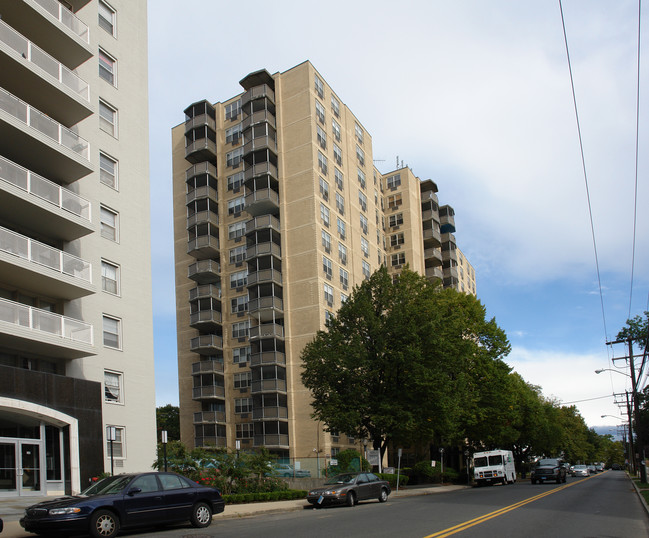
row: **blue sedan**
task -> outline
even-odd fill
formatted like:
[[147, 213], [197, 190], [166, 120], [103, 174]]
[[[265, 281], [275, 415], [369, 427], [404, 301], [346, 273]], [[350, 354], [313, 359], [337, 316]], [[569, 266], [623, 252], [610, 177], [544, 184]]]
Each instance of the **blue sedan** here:
[[213, 514], [224, 512], [224, 502], [219, 491], [214, 488], [202, 486], [185, 477], [172, 473], [149, 472], [137, 474], [125, 474], [108, 477], [92, 485], [79, 495], [63, 497], [45, 501], [28, 507], [19, 523], [26, 531], [37, 533], [87, 533], [96, 538], [111, 538], [117, 535], [121, 528], [133, 528], [188, 521], [195, 527], [201, 528], [210, 526]]

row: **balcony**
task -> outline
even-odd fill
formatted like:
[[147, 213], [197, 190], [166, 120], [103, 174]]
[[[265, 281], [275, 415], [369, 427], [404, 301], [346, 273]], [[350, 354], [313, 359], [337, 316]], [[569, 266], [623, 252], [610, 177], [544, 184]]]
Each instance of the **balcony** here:
[[454, 217], [454, 210], [449, 206], [448, 205], [440, 207], [439, 212], [441, 231], [442, 234], [450, 233], [454, 233], [456, 231]]
[[220, 301], [221, 297], [221, 287], [216, 285], [210, 284], [201, 285], [194, 288], [189, 291], [189, 301], [193, 301], [198, 299], [209, 298]]
[[451, 278], [455, 282], [457, 282], [459, 277], [458, 270], [457, 266], [453, 266], [449, 267], [443, 268], [443, 273], [444, 279]]
[[260, 243], [247, 247], [246, 256], [246, 260], [251, 260], [254, 258], [261, 256], [266, 256], [271, 255], [281, 259], [281, 248], [279, 244], [272, 242], [263, 242], [265, 243]]
[[3, 2], [2, 18], [12, 27], [70, 68], [75, 68], [93, 56], [93, 52], [89, 44], [89, 29], [76, 15], [57, 0], [19, 0], [17, 1]]
[[255, 177], [261, 176], [268, 175], [276, 180], [278, 176], [277, 166], [270, 162], [266, 161], [250, 166], [246, 167], [244, 174], [244, 181], [247, 181]]
[[266, 122], [274, 129], [276, 129], [276, 119], [275, 114], [266, 109], [254, 112], [250, 115], [244, 116], [242, 123], [242, 131], [244, 131], [253, 125], [260, 123]]
[[75, 256], [4, 228], [0, 227], [0, 281], [16, 288], [28, 290], [44, 296], [71, 300], [92, 294], [96, 291], [92, 283], [92, 267], [90, 263]]
[[192, 364], [192, 375], [202, 374], [206, 373], [210, 373], [223, 374], [224, 370], [224, 366], [223, 362], [215, 360], [203, 360]]
[[93, 169], [89, 159], [90, 153], [90, 144], [78, 135], [0, 87], [0, 148], [4, 156], [31, 169], [36, 173], [47, 176], [56, 181], [64, 183], [72, 182], [91, 173]]
[[210, 436], [208, 437], [195, 437], [195, 448], [202, 448], [227, 447], [227, 437]]
[[270, 86], [264, 84], [262, 85], [253, 87], [248, 90], [242, 95], [241, 102], [242, 109], [249, 103], [253, 100], [265, 98], [274, 104], [275, 100], [275, 93]]
[[218, 199], [218, 194], [216, 189], [206, 185], [194, 189], [186, 195], [186, 205], [190, 204], [197, 200], [208, 199], [217, 203]]
[[93, 325], [74, 319], [5, 299], [0, 299], [0, 347], [59, 359], [74, 359], [96, 355], [93, 345]]
[[190, 340], [190, 351], [203, 355], [214, 355], [223, 350], [223, 341], [222, 337], [214, 334], [210, 334], [206, 335], [201, 335]]
[[221, 327], [222, 321], [222, 312], [212, 309], [202, 310], [190, 314], [190, 326], [198, 330], [204, 331], [215, 330]]
[[91, 115], [93, 111], [89, 101], [90, 94], [89, 85], [72, 71], [16, 31], [0, 18], [0, 70], [3, 74], [2, 81], [5, 89], [45, 112], [54, 119], [68, 126], [75, 124]]
[[225, 394], [225, 389], [221, 386], [203, 386], [201, 387], [194, 387], [193, 389], [192, 396], [194, 400], [198, 400], [220, 398], [224, 398]]
[[286, 434], [270, 434], [268, 435], [254, 435], [254, 446], [263, 446], [267, 448], [280, 448], [289, 449], [289, 436]]
[[219, 282], [221, 280], [220, 275], [220, 264], [214, 260], [209, 259], [207, 260], [201, 260], [191, 264], [188, 268], [188, 278], [202, 285]]
[[219, 215], [211, 211], [201, 211], [187, 217], [187, 229], [193, 228], [195, 226], [201, 224], [209, 224], [216, 228], [219, 223]]
[[212, 163], [216, 163], [216, 142], [206, 137], [194, 141], [187, 145], [185, 149], [185, 159], [194, 164], [205, 161]]
[[219, 258], [220, 246], [218, 237], [211, 235], [202, 235], [190, 240], [189, 239], [187, 253], [193, 257], [200, 260], [204, 260], [208, 258]]
[[271, 215], [260, 215], [246, 222], [246, 229], [245, 231], [246, 235], [250, 234], [257, 231], [271, 229], [280, 232], [280, 221], [275, 217]]
[[94, 229], [91, 220], [91, 205], [89, 201], [66, 189], [0, 156], [0, 214], [11, 216], [12, 222], [20, 226], [29, 228], [43, 235], [70, 241], [92, 233]]
[[283, 301], [281, 298], [273, 296], [268, 296], [249, 300], [248, 307], [249, 313], [257, 319], [263, 322], [271, 320], [273, 315], [283, 312]]
[[443, 272], [441, 266], [435, 266], [433, 267], [427, 267], [425, 270], [425, 276], [430, 280], [436, 279], [438, 280], [442, 280], [443, 278]]
[[271, 351], [269, 352], [265, 352], [255, 353], [251, 354], [250, 359], [250, 366], [271, 365], [275, 364], [278, 365], [286, 365], [286, 358], [285, 353], [278, 351]]
[[251, 340], [261, 338], [284, 338], [284, 327], [276, 323], [262, 323], [262, 324], [255, 326], [250, 327], [249, 332], [249, 337]]
[[206, 162], [200, 162], [190, 167], [186, 170], [186, 181], [190, 180], [191, 178], [202, 174], [206, 174], [212, 176], [213, 178], [217, 178], [217, 171], [215, 166], [210, 162], [204, 161]]
[[437, 247], [438, 248], [429, 248], [424, 250], [424, 258], [426, 267], [433, 266], [442, 266], [442, 253], [441, 249]]
[[281, 285], [282, 283], [282, 274], [280, 270], [274, 269], [266, 269], [258, 271], [249, 272], [247, 282], [248, 287], [256, 284], [267, 283], [275, 283]]
[[251, 384], [251, 394], [263, 392], [286, 392], [286, 380], [278, 379], [266, 379], [262, 380], [253, 380]]
[[437, 247], [441, 246], [441, 234], [438, 228], [423, 228], [423, 240], [425, 243], [429, 243]]
[[259, 215], [275, 212], [279, 209], [279, 194], [271, 188], [266, 188], [264, 189], [258, 189], [245, 196], [245, 209], [251, 216], [255, 217]]
[[226, 420], [224, 412], [216, 411], [206, 411], [202, 412], [198, 412], [194, 413], [193, 424], [202, 424], [225, 423]]
[[185, 133], [197, 127], [203, 126], [207, 126], [216, 132], [216, 120], [206, 113], [203, 113], [186, 120], [185, 125]]
[[276, 139], [267, 135], [255, 138], [246, 142], [243, 147], [244, 155], [254, 151], [260, 150], [267, 149], [273, 152], [273, 153], [277, 153], [277, 144]]
[[284, 419], [288, 419], [288, 409], [285, 407], [264, 407], [257, 409], [253, 408], [253, 419], [278, 419], [276, 418]]

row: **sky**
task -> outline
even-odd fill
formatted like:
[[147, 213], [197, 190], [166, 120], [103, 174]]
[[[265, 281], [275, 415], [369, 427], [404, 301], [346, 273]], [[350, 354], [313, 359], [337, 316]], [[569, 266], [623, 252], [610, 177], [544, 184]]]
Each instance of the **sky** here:
[[[476, 270], [477, 296], [508, 337], [513, 350], [504, 360], [529, 383], [540, 386], [545, 397], [576, 406], [588, 425], [613, 434], [623, 418], [612, 394], [631, 389], [625, 360], [626, 346], [607, 346], [629, 318], [648, 310], [649, 286], [649, 172], [647, 113], [649, 50], [647, 43], [649, 15], [642, 13], [640, 63], [638, 71], [638, 0], [562, 0], [583, 150], [582, 162], [559, 0], [401, 0], [330, 0], [319, 5], [300, 0], [246, 1], [245, 9], [216, 0], [183, 0], [149, 0], [149, 70], [153, 296], [157, 405], [178, 404], [172, 212], [171, 128], [184, 121], [183, 109], [198, 99], [221, 102], [243, 92], [237, 81], [252, 71], [283, 72], [308, 59], [372, 136], [375, 165], [384, 174], [403, 162], [419, 177], [436, 181], [440, 203], [455, 208], [456, 241]], [[639, 155], [636, 168], [636, 101], [639, 94]], [[597, 375], [595, 369], [619, 369]]]

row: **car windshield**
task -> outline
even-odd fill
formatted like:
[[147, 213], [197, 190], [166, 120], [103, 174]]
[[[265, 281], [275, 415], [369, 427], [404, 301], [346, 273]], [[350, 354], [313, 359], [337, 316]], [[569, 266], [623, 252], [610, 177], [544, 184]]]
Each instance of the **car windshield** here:
[[542, 459], [537, 462], [537, 466], [557, 466], [558, 464], [558, 460], [554, 459]]
[[494, 466], [503, 464], [503, 460], [501, 455], [496, 455], [498, 456], [489, 456], [489, 465]]
[[120, 492], [133, 478], [133, 476], [118, 475], [105, 478], [93, 484], [83, 491], [82, 490], [81, 495], [86, 496], [112, 494]]
[[474, 467], [486, 467], [488, 462], [487, 457], [478, 457], [474, 459]]
[[340, 474], [328, 479], [325, 483], [325, 485], [340, 484], [349, 484], [354, 482], [356, 475], [352, 474]]
[[586, 465], [576, 465], [575, 464], [574, 469], [585, 469], [587, 468]]

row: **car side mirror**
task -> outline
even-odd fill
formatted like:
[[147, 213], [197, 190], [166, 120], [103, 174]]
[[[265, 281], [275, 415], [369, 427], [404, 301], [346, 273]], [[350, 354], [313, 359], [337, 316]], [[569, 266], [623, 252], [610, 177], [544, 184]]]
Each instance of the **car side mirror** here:
[[140, 488], [136, 487], [130, 489], [127, 494], [130, 496], [132, 496], [136, 494], [141, 492], [143, 490]]

